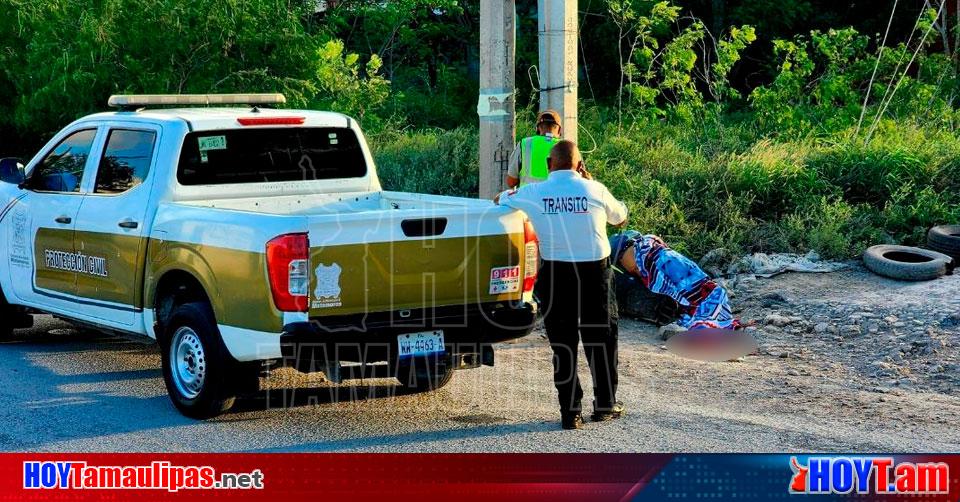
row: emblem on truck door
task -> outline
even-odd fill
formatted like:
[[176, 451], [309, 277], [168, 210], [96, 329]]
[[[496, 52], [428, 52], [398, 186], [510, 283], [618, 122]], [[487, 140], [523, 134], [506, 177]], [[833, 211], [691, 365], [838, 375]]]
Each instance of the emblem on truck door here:
[[328, 266], [322, 263], [320, 263], [315, 270], [317, 285], [314, 292], [314, 299], [311, 305], [312, 308], [323, 308], [338, 307], [342, 305], [341, 299], [340, 276], [342, 269], [336, 262]]
[[28, 238], [29, 226], [28, 214], [23, 209], [19, 209], [14, 214], [11, 230], [13, 234], [11, 240], [10, 263], [15, 266], [22, 267], [31, 267], [31, 257], [29, 251], [29, 242]]

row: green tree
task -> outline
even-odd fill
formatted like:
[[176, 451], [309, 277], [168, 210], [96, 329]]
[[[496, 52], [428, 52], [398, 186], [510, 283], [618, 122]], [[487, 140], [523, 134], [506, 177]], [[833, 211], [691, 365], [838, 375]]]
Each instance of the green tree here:
[[383, 63], [381, 71], [398, 90], [386, 104], [394, 115], [406, 118], [409, 123], [427, 126], [453, 127], [462, 124], [475, 107], [478, 81], [479, 0], [401, 0], [386, 2], [375, 0], [348, 0], [339, 2], [324, 17], [324, 27], [332, 36], [344, 40], [346, 51], [378, 55]]
[[[24, 136], [47, 135], [81, 115], [102, 109], [110, 93], [170, 93], [283, 92], [292, 106], [326, 105], [370, 117], [370, 111], [382, 102], [389, 85], [375, 74], [380, 62], [374, 58], [361, 67], [358, 56], [338, 54], [327, 33], [310, 29], [316, 3], [305, 0], [0, 0], [0, 12], [6, 14], [0, 39], [4, 44], [0, 57], [3, 79], [19, 97], [13, 102], [14, 123]], [[373, 99], [360, 104], [375, 90]]]
[[331, 40], [317, 50], [316, 96], [312, 102], [313, 106], [322, 109], [330, 109], [339, 111], [355, 117], [362, 121], [367, 117], [367, 112], [383, 105], [390, 93], [390, 83], [378, 73], [382, 64], [378, 55], [372, 55], [365, 66], [366, 77], [362, 77], [358, 54], [345, 53], [343, 41]]

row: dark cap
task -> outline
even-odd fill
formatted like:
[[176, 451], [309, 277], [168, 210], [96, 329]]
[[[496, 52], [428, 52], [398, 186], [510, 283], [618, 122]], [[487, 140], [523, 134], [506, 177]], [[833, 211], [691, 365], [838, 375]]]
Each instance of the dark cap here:
[[559, 114], [553, 110], [546, 110], [539, 113], [537, 120], [537, 125], [546, 124], [552, 124], [561, 125], [561, 120]]
[[611, 262], [613, 265], [617, 265], [625, 252], [630, 246], [634, 244], [636, 240], [643, 236], [639, 232], [631, 230], [626, 231], [609, 237], [609, 241], [611, 248]]

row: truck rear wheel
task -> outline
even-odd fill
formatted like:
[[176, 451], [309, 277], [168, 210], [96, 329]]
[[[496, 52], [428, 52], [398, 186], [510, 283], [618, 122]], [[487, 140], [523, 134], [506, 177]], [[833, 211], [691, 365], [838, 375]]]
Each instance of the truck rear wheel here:
[[165, 334], [161, 348], [163, 376], [169, 396], [178, 410], [186, 416], [198, 419], [207, 419], [222, 414], [234, 405], [236, 390], [231, 373], [231, 361], [221, 341], [213, 313], [208, 304], [196, 302], [181, 305], [175, 308], [168, 321], [163, 324]]
[[400, 365], [397, 372], [397, 378], [400, 382], [403, 393], [420, 393], [438, 390], [448, 384], [452, 379], [454, 371], [450, 369], [444, 364], [432, 364], [427, 361], [417, 361], [416, 363]]

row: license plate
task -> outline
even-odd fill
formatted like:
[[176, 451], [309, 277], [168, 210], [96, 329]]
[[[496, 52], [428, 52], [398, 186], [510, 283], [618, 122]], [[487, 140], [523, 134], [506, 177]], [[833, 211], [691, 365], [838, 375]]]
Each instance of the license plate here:
[[443, 333], [441, 330], [398, 335], [398, 342], [399, 356], [402, 358], [442, 353], [445, 351]]

